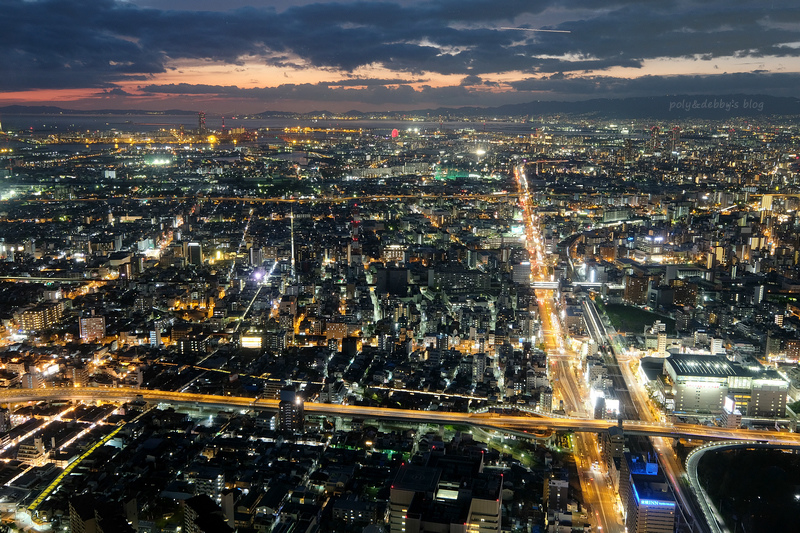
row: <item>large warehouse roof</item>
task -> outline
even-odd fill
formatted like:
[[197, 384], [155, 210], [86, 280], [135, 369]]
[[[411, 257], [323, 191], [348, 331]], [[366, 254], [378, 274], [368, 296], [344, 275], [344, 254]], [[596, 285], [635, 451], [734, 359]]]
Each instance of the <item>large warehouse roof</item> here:
[[670, 365], [676, 376], [703, 377], [712, 377], [723, 378], [733, 376], [751, 376], [752, 374], [749, 370], [738, 365], [734, 365], [723, 356], [709, 355], [675, 354], [668, 357], [665, 361], [665, 365]]

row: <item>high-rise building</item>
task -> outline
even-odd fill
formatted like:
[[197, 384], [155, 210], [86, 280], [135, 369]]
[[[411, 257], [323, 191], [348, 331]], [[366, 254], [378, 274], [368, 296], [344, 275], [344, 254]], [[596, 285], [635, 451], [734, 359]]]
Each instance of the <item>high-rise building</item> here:
[[545, 413], [551, 413], [553, 409], [553, 390], [549, 387], [539, 387], [539, 401], [538, 405], [541, 411]]
[[190, 242], [187, 246], [187, 262], [192, 265], [199, 266], [203, 264], [203, 259], [202, 244], [194, 242]]
[[67, 378], [77, 387], [84, 387], [88, 384], [89, 376], [89, 369], [81, 364], [67, 365], [65, 373]]
[[181, 355], [197, 355], [205, 353], [207, 349], [209, 341], [209, 335], [199, 334], [197, 335], [189, 335], [178, 340], [178, 350]]
[[756, 305], [760, 304], [764, 300], [765, 294], [765, 285], [757, 285], [753, 290], [753, 303]]
[[527, 261], [512, 265], [512, 281], [515, 283], [525, 285], [529, 285], [531, 281], [531, 264], [528, 260]]
[[206, 127], [206, 117], [205, 112], [198, 112], [198, 133], [201, 135], [205, 134], [207, 130]]
[[452, 531], [482, 533], [499, 533], [501, 526], [502, 488], [502, 475], [483, 472], [482, 459], [432, 454], [429, 458], [428, 466], [405, 465], [401, 467], [391, 486], [389, 506], [391, 533], [415, 533], [425, 531]]
[[91, 316], [89, 317], [82, 317], [79, 321], [79, 327], [80, 337], [83, 342], [91, 342], [97, 340], [102, 340], [105, 336], [106, 329], [105, 318], [101, 316]]
[[487, 363], [487, 355], [484, 353], [479, 353], [474, 355], [473, 360], [473, 382], [478, 383], [482, 383], [484, 379], [484, 374], [486, 369]]
[[646, 302], [646, 298], [650, 283], [650, 279], [646, 277], [633, 275], [625, 275], [624, 284], [625, 285], [623, 299], [631, 303], [638, 305], [642, 305]]
[[9, 409], [5, 408], [0, 408], [0, 433], [5, 433], [12, 428]]
[[651, 127], [650, 138], [647, 144], [648, 151], [652, 153], [657, 151], [661, 148], [660, 133], [660, 128], [657, 126]]
[[665, 476], [660, 472], [657, 462], [648, 460], [645, 456], [636, 455], [626, 452], [621, 462], [620, 483], [620, 495], [625, 511], [627, 532], [632, 533], [674, 533], [677, 507]]
[[610, 427], [607, 431], [603, 433], [602, 444], [602, 455], [607, 468], [610, 469], [614, 459], [622, 459], [624, 451], [625, 438], [620, 419], [620, 424], [615, 426]]
[[293, 387], [286, 387], [280, 391], [279, 413], [280, 427], [284, 430], [296, 432], [302, 432], [304, 427], [304, 408], [303, 399]]
[[135, 532], [122, 513], [122, 507], [117, 507], [95, 500], [92, 496], [85, 495], [69, 499], [69, 530], [73, 533], [131, 533]]
[[253, 266], [259, 266], [263, 264], [264, 260], [264, 256], [262, 248], [254, 246], [250, 248], [250, 264]]
[[391, 486], [390, 494], [389, 509], [390, 516], [389, 525], [391, 533], [399, 533], [415, 531], [419, 531], [420, 516], [410, 513], [411, 505], [415, 498], [424, 497], [433, 498], [439, 482], [440, 470], [412, 465], [404, 465], [400, 469]]
[[673, 153], [678, 150], [680, 145], [680, 134], [681, 130], [679, 126], [674, 126], [671, 132], [670, 145], [670, 149]]
[[547, 510], [552, 510], [560, 512], [566, 511], [568, 506], [568, 496], [569, 484], [567, 479], [552, 476], [544, 480], [543, 499], [544, 504]]
[[26, 309], [21, 312], [18, 317], [18, 321], [23, 331], [30, 332], [40, 331], [51, 327], [61, 321], [63, 313], [63, 304], [60, 302], [49, 302], [41, 304], [33, 308]]

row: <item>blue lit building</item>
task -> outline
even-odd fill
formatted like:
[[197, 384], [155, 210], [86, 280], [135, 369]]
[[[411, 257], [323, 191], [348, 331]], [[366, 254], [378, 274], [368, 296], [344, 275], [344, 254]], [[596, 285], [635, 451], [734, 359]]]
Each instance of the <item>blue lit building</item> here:
[[620, 495], [624, 508], [628, 533], [674, 533], [677, 507], [675, 500], [665, 476], [660, 472], [658, 464], [655, 460], [643, 455], [637, 455], [626, 452], [621, 465], [620, 480]]

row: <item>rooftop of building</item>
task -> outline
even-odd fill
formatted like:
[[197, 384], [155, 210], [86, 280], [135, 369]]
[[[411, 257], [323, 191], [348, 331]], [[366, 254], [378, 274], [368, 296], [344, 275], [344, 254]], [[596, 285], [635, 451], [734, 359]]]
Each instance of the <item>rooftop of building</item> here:
[[644, 504], [656, 506], [669, 506], [674, 507], [675, 503], [674, 497], [669, 489], [669, 485], [655, 458], [654, 452], [642, 453], [625, 452], [624, 457], [629, 469], [632, 487], [636, 500], [640, 505]]
[[712, 377], [725, 378], [733, 376], [751, 376], [752, 372], [745, 368], [738, 365], [734, 365], [723, 356], [715, 355], [679, 354], [673, 354], [665, 360], [664, 365], [669, 365], [678, 376], [699, 377]]
[[647, 377], [649, 381], [655, 380], [662, 373], [665, 359], [662, 357], [643, 357], [640, 361], [640, 366], [641, 370]]
[[632, 488], [637, 501], [641, 505], [675, 507], [675, 500], [666, 483], [664, 482], [653, 482], [640, 475], [632, 475]]
[[404, 465], [399, 470], [392, 485], [392, 489], [416, 492], [432, 493], [436, 490], [441, 472], [438, 468], [423, 467], [414, 465]]
[[433, 524], [460, 524], [465, 523], [468, 517], [469, 507], [468, 501], [448, 500], [436, 500], [425, 498], [415, 497], [408, 511], [408, 516], [418, 516], [422, 522]]

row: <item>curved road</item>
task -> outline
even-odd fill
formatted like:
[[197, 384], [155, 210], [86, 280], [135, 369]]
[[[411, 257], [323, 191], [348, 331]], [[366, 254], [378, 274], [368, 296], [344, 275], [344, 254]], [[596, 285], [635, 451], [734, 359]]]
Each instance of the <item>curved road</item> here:
[[688, 455], [686, 464], [688, 476], [693, 490], [697, 496], [707, 523], [711, 529], [712, 533], [730, 532], [721, 516], [700, 483], [698, 476], [698, 465], [700, 460], [706, 452], [735, 448], [749, 449], [758, 448], [774, 449], [775, 448], [800, 450], [800, 447], [788, 445], [780, 446], [754, 441], [736, 441], [732, 442], [718, 442], [706, 444], [695, 449]]

